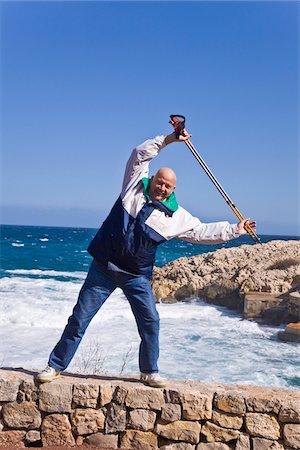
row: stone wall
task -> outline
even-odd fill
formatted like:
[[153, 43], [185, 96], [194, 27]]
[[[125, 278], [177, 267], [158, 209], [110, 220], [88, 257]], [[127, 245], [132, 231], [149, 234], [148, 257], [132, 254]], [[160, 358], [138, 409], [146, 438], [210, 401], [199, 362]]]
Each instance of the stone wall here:
[[0, 444], [9, 444], [31, 447], [51, 445], [78, 445], [86, 443], [109, 449], [164, 450], [280, 450], [286, 449], [293, 450], [300, 448], [300, 391], [260, 387], [170, 381], [165, 389], [156, 389], [145, 386], [135, 378], [117, 378], [98, 376], [65, 375], [59, 380], [38, 386], [34, 382], [34, 373], [21, 369], [1, 369], [0, 374]]

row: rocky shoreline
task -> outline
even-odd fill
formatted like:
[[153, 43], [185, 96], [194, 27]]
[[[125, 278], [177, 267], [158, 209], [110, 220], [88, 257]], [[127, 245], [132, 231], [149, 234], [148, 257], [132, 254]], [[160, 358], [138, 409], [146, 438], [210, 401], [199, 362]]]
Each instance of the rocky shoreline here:
[[153, 277], [153, 291], [158, 302], [172, 303], [194, 297], [201, 297], [210, 303], [223, 306], [240, 311], [245, 319], [255, 320], [262, 323], [277, 325], [300, 321], [300, 242], [295, 240], [284, 241], [280, 240], [274, 240], [262, 245], [243, 245], [239, 247], [221, 249], [216, 251], [196, 256], [180, 258], [161, 268], [155, 267]]

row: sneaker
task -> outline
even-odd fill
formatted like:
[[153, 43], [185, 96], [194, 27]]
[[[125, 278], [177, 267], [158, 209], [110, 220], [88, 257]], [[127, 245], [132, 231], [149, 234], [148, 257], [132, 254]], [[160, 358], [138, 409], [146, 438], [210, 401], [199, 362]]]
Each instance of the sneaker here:
[[140, 380], [144, 382], [147, 385], [153, 387], [161, 388], [166, 386], [166, 380], [160, 376], [157, 372], [153, 372], [155, 373], [141, 373], [140, 376]]
[[38, 374], [36, 378], [38, 382], [44, 383], [46, 382], [50, 382], [60, 377], [60, 371], [57, 370], [53, 368], [48, 365], [43, 371]]

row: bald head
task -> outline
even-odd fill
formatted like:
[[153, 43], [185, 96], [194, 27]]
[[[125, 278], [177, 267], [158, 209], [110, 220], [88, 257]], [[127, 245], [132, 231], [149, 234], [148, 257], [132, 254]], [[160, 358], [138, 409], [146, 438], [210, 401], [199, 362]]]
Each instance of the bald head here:
[[174, 190], [176, 186], [176, 175], [174, 171], [169, 168], [165, 167], [159, 169], [156, 173], [151, 179], [149, 192], [151, 200], [166, 200]]

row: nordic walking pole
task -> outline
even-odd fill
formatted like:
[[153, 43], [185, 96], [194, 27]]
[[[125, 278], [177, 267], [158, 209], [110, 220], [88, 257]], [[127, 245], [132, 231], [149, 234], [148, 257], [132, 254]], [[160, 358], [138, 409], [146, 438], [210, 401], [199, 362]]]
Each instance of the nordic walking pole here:
[[[242, 214], [235, 205], [209, 168], [192, 143], [189, 138], [184, 142], [188, 147], [205, 172], [209, 177], [224, 199], [228, 205], [232, 210], [239, 220], [240, 221], [245, 219]], [[182, 134], [185, 129], [185, 117], [181, 115], [170, 115], [170, 123], [174, 128], [177, 138]], [[254, 242], [262, 244], [260, 239], [256, 233], [249, 224], [245, 224], [244, 228], [254, 241]]]

